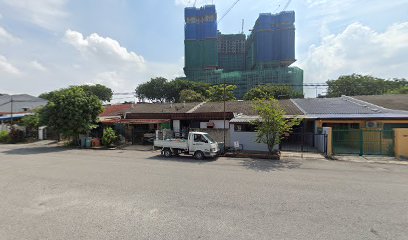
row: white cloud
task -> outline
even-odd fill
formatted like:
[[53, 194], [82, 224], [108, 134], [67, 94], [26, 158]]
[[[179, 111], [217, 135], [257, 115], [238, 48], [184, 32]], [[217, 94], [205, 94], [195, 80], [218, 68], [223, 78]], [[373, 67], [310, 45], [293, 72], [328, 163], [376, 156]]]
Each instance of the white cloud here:
[[20, 39], [14, 36], [5, 29], [4, 28], [0, 26], [0, 43], [16, 43], [21, 41]]
[[81, 33], [71, 30], [67, 30], [65, 34], [65, 41], [73, 46], [85, 56], [91, 59], [96, 62], [102, 63], [106, 63], [114, 65], [123, 64], [130, 64], [137, 68], [144, 68], [145, 61], [143, 57], [136, 54], [136, 53], [129, 51], [125, 48], [121, 46], [119, 42], [113, 39], [106, 37], [101, 37], [96, 32], [85, 38]]
[[38, 71], [45, 72], [47, 71], [47, 68], [42, 64], [36, 60], [35, 60], [30, 63], [31, 67]]
[[124, 47], [116, 40], [107, 37], [103, 37], [98, 34], [94, 33], [88, 36], [84, 37], [82, 33], [75, 31], [67, 30], [63, 39], [63, 41], [74, 47], [75, 51], [73, 58], [77, 61], [71, 63], [70, 74], [72, 79], [77, 79], [77, 82], [70, 84], [102, 84], [107, 86], [118, 92], [126, 92], [133, 91], [139, 84], [148, 80], [153, 77], [162, 76], [172, 79], [183, 75], [182, 70], [184, 62], [182, 60], [172, 63], [162, 63], [146, 61], [143, 57], [134, 52], [128, 50]]
[[0, 56], [0, 73], [3, 73], [15, 75], [19, 75], [20, 73], [19, 69], [18, 69], [13, 65], [9, 62], [7, 58], [1, 55]]
[[370, 74], [375, 76], [387, 78], [408, 76], [408, 60], [406, 57], [408, 54], [408, 22], [391, 25], [387, 30], [381, 33], [359, 23], [350, 24], [344, 31], [336, 35], [330, 35], [324, 38], [319, 46], [314, 45], [310, 46], [307, 57], [298, 64], [305, 70], [305, 82], [324, 82], [330, 79], [336, 79], [341, 75], [356, 73], [363, 74]]
[[58, 21], [68, 15], [64, 8], [67, 2], [67, 0], [12, 0], [0, 0], [5, 4], [11, 7], [16, 10], [19, 17], [20, 18], [26, 21], [28, 21], [46, 29], [54, 29], [56, 26]]

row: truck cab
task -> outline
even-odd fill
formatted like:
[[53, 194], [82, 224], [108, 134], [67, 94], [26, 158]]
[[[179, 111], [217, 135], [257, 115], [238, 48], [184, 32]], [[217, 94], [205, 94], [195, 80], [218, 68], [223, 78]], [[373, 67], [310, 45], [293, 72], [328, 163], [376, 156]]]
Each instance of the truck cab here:
[[190, 132], [188, 138], [188, 140], [189, 154], [194, 155], [195, 158], [200, 159], [204, 158], [205, 157], [216, 157], [219, 151], [218, 143], [211, 138], [208, 133], [200, 132]]

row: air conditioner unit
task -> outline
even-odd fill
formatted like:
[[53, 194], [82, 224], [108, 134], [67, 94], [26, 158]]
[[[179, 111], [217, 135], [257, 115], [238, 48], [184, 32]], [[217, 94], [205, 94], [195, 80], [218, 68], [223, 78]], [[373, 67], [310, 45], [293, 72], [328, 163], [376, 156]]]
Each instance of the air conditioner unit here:
[[378, 128], [379, 126], [378, 122], [370, 121], [369, 120], [366, 124], [366, 128]]

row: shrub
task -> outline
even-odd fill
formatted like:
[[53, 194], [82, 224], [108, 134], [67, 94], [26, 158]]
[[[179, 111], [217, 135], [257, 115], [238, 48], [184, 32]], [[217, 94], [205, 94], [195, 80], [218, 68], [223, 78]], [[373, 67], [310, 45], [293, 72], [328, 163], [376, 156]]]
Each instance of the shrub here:
[[8, 132], [6, 131], [0, 131], [0, 143], [6, 143], [10, 142], [10, 137]]
[[19, 143], [24, 141], [24, 132], [20, 130], [13, 128], [12, 128], [9, 134], [9, 142], [13, 144]]
[[108, 147], [113, 145], [117, 140], [118, 138], [115, 132], [112, 128], [106, 128], [102, 138], [103, 145]]

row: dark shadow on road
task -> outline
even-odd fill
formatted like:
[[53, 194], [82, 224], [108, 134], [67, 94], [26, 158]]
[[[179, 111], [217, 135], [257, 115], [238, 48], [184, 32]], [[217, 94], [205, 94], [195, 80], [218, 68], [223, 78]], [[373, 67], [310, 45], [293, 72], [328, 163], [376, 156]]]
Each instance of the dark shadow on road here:
[[28, 147], [24, 147], [20, 148], [17, 148], [9, 150], [4, 151], [1, 153], [8, 155], [27, 155], [40, 154], [55, 153], [62, 152], [70, 150], [69, 148], [61, 147], [34, 147], [26, 148]]
[[168, 158], [158, 155], [160, 156], [155, 156], [147, 158], [147, 159], [152, 160], [172, 162], [192, 163], [197, 164], [203, 164], [212, 162], [218, 160], [215, 158], [207, 158], [203, 160], [197, 160], [195, 159], [191, 156], [175, 156]]
[[245, 160], [241, 160], [241, 164], [248, 169], [254, 170], [257, 171], [261, 171], [265, 172], [276, 171], [286, 169], [290, 169], [299, 168], [302, 164], [301, 162], [284, 160], [273, 160], [253, 159], [243, 159]]

